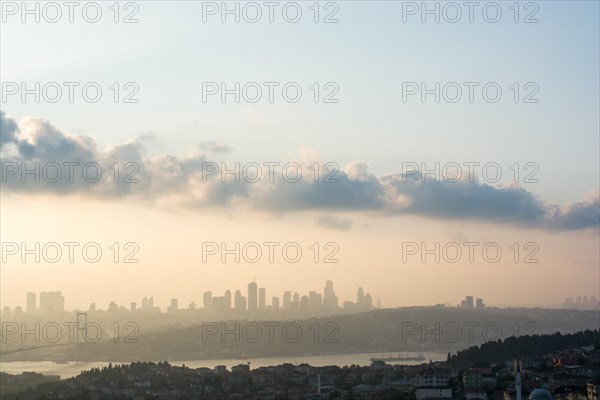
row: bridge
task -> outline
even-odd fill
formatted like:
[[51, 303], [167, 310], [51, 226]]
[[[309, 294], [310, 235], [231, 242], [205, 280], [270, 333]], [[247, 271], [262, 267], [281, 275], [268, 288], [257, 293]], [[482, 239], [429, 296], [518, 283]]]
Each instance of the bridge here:
[[[82, 332], [86, 329], [87, 323], [87, 312], [77, 312], [75, 321], [67, 321], [62, 324], [71, 323], [76, 324], [70, 329], [75, 329], [76, 334], [74, 336], [75, 341], [73, 342], [71, 337], [69, 334], [69, 342], [58, 342], [26, 346], [27, 342], [24, 340], [19, 342], [14, 340], [9, 339], [9, 336], [15, 336], [20, 333], [18, 331], [5, 332], [4, 322], [0, 336], [0, 357], [12, 354], [48, 348], [70, 346], [79, 344], [83, 344], [84, 348], [84, 358], [87, 358], [87, 340], [79, 340], [84, 337]], [[34, 334], [38, 337], [39, 333], [28, 329], [26, 333], [20, 332], [21, 337]], [[6, 349], [7, 345], [11, 348]], [[62, 329], [61, 331], [61, 339], [62, 337]], [[55, 324], [61, 327], [56, 322]]]

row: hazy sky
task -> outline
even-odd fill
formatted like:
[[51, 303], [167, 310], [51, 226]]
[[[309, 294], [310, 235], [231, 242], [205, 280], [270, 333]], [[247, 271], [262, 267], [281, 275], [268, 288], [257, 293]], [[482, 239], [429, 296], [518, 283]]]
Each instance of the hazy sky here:
[[[599, 4], [591, 1], [520, 3], [517, 24], [512, 2], [498, 2], [502, 15], [492, 24], [496, 8], [483, 1], [474, 11], [472, 24], [466, 7], [459, 22], [449, 23], [455, 12], [440, 2], [441, 22], [409, 13], [422, 2], [366, 1], [321, 2], [316, 24], [313, 2], [297, 2], [303, 14], [296, 24], [282, 17], [283, 2], [275, 9], [272, 24], [261, 1], [262, 19], [255, 23], [205, 13], [218, 3], [149, 1], [121, 10], [116, 24], [110, 2], [101, 2], [102, 16], [97, 24], [86, 22], [78, 8], [69, 24], [65, 8], [58, 23], [26, 21], [3, 7], [0, 44], [3, 173], [7, 164], [96, 161], [103, 167], [103, 180], [90, 184], [77, 175], [74, 182], [21, 182], [18, 173], [2, 182], [1, 242], [34, 243], [97, 242], [104, 252], [99, 263], [86, 262], [76, 250], [76, 262], [35, 262], [32, 255], [23, 264], [19, 254], [8, 256], [0, 271], [1, 305], [24, 305], [26, 291], [63, 290], [67, 308], [85, 308], [94, 301], [103, 309], [111, 299], [123, 305], [151, 294], [163, 308], [175, 296], [183, 307], [193, 300], [200, 305], [202, 291], [245, 290], [254, 276], [269, 298], [290, 291], [322, 290], [327, 279], [332, 279], [341, 300], [354, 299], [358, 285], [388, 306], [458, 302], [466, 294], [482, 297], [489, 305], [554, 304], [569, 296], [600, 294], [599, 190]], [[276, 167], [275, 182], [239, 183], [201, 176], [206, 163], [286, 163], [292, 161], [302, 166], [303, 179], [287, 183]], [[408, 162], [432, 168], [435, 163], [477, 163], [499, 165], [503, 176], [497, 181], [475, 166], [476, 179], [436, 183], [415, 173], [402, 175]], [[259, 262], [222, 263], [217, 255], [202, 261], [203, 242], [249, 243], [280, 242], [272, 264], [265, 253]], [[205, 82], [260, 83], [264, 95], [257, 103], [214, 95], [203, 101]], [[28, 88], [53, 82], [77, 82], [72, 104], [65, 85], [62, 99], [54, 103], [9, 93], [24, 81]], [[420, 260], [420, 253], [403, 258], [408, 241], [442, 248], [450, 242], [462, 244], [463, 256], [458, 262]], [[452, 84], [439, 103], [418, 93], [403, 100], [407, 82], [426, 82], [429, 89], [456, 81], [463, 95], [455, 104], [445, 100], [455, 94]], [[315, 162], [340, 166], [333, 183], [315, 182], [310, 167]], [[114, 161], [138, 165], [134, 183], [112, 181]], [[293, 264], [282, 259], [281, 246], [294, 242], [303, 249], [301, 260]], [[93, 81], [104, 90], [98, 103], [85, 102], [80, 87]], [[487, 242], [497, 242], [503, 253], [499, 262], [485, 261], [480, 248]], [[303, 90], [298, 103], [285, 102], [280, 88], [292, 81]], [[503, 91], [497, 102], [485, 101], [481, 88], [490, 82]], [[272, 104], [263, 82], [278, 82]], [[470, 263], [465, 242], [480, 242]], [[134, 249], [139, 263], [123, 263], [123, 257]], [[120, 243], [119, 263], [114, 263], [112, 244]], [[476, 83], [472, 103], [464, 82]], [[122, 102], [135, 87], [137, 103]], [[139, 23], [121, 23], [130, 12]], [[315, 81], [319, 84], [319, 103], [313, 100]], [[332, 93], [338, 103], [324, 103], [324, 96]], [[322, 262], [331, 251], [338, 263]], [[117, 104], [113, 100], [115, 81], [120, 90]], [[322, 23], [327, 14], [340, 22]], [[315, 264], [314, 242], [320, 250]], [[528, 255], [538, 263], [524, 263]]]

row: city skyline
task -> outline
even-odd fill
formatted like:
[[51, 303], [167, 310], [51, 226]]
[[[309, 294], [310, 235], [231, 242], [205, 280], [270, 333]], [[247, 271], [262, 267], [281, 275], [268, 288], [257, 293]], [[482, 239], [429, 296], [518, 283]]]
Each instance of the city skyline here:
[[[87, 296], [102, 304], [113, 300], [123, 305], [150, 289], [159, 304], [168, 304], [175, 295], [183, 305], [197, 300], [197, 290], [221, 293], [232, 287], [245, 288], [249, 277], [259, 276], [261, 285], [279, 293], [291, 286], [304, 293], [324, 278], [335, 280], [338, 295], [353, 299], [357, 285], [370, 289], [390, 306], [447, 303], [469, 292], [484, 294], [487, 304], [506, 306], [556, 306], [577, 292], [595, 295], [600, 277], [599, 234], [599, 78], [597, 2], [547, 2], [538, 4], [537, 23], [522, 22], [532, 11], [502, 3], [502, 20], [496, 23], [483, 18], [478, 7], [476, 22], [468, 22], [469, 9], [462, 8], [463, 20], [454, 24], [432, 15], [403, 15], [405, 2], [342, 2], [332, 23], [322, 22], [334, 9], [313, 10], [304, 2], [301, 22], [289, 23], [278, 12], [274, 23], [208, 15], [202, 24], [203, 2], [170, 3], [155, 1], [140, 3], [135, 23], [114, 23], [114, 12], [106, 2], [98, 24], [78, 18], [55, 23], [10, 13], [2, 25], [0, 66], [4, 98], [1, 105], [3, 173], [0, 216], [2, 243], [24, 245], [25, 251], [56, 242], [61, 247], [63, 259], [54, 263], [55, 247], [36, 257], [4, 248], [7, 258], [0, 271], [0, 304], [21, 304], [23, 293], [58, 288], [67, 296], [68, 307], [87, 308]], [[249, 250], [238, 264], [232, 254], [222, 263], [219, 252], [203, 261], [203, 246], [209, 243]], [[439, 263], [432, 254], [422, 261], [421, 252], [403, 259], [403, 244], [418, 243], [420, 250], [439, 247]], [[85, 244], [98, 244], [103, 254], [98, 262], [88, 262], [80, 253]], [[289, 243], [298, 243], [303, 257], [288, 263], [280, 250]], [[498, 242], [502, 259], [489, 261], [483, 247]], [[93, 182], [94, 164], [82, 175], [86, 164], [96, 162], [103, 172], [101, 181]], [[261, 245], [263, 259], [253, 262], [252, 242]], [[79, 242], [72, 264], [65, 243]], [[271, 264], [267, 243], [279, 242]], [[99, 102], [89, 101], [95, 87], [103, 92]], [[468, 243], [480, 243], [470, 263]], [[288, 101], [298, 87], [303, 92], [299, 102]], [[455, 263], [456, 245], [460, 245], [463, 257]], [[62, 168], [62, 179], [55, 181], [56, 164]], [[64, 83], [73, 82], [73, 102]], [[53, 102], [57, 89], [63, 93], [60, 101]], [[263, 96], [255, 103], [252, 98], [259, 89]], [[497, 91], [503, 94], [499, 100], [489, 98]], [[273, 101], [266, 83], [272, 82]]]
[[[162, 312], [164, 307], [167, 313], [185, 310], [202, 310], [206, 312], [221, 313], [227, 313], [233, 311], [250, 314], [266, 310], [275, 310], [303, 312], [332, 312], [341, 309], [348, 311], [367, 311], [376, 307], [370, 293], [365, 293], [362, 287], [358, 287], [355, 302], [347, 300], [340, 303], [339, 299], [334, 290], [332, 281], [326, 281], [323, 292], [325, 296], [312, 289], [307, 295], [301, 295], [296, 291], [284, 291], [281, 297], [273, 296], [269, 305], [266, 301], [266, 288], [259, 287], [253, 282], [248, 283], [247, 296], [243, 296], [240, 290], [236, 290], [232, 298], [232, 290], [226, 290], [223, 296], [213, 296], [211, 291], [202, 292], [202, 306], [198, 306], [193, 300], [187, 307], [179, 308], [179, 302], [177, 298], [172, 298], [167, 307], [155, 305], [153, 296], [144, 296], [140, 303], [133, 301], [129, 303], [129, 308], [111, 301], [105, 311], [111, 311], [150, 312], [155, 311]], [[51, 292], [41, 292], [38, 307], [36, 292], [27, 292], [26, 297], [25, 313], [32, 315], [37, 314], [49, 314], [65, 312], [65, 298], [59, 290]], [[4, 306], [1, 310], [9, 316], [11, 312], [23, 313], [23, 306], [15, 306], [11, 310], [10, 306]], [[100, 310], [93, 301], [88, 310], [93, 311]], [[381, 308], [381, 299], [376, 299], [377, 308]]]
[[[152, 312], [170, 313], [178, 311], [193, 310], [209, 312], [217, 316], [221, 313], [229, 314], [233, 311], [250, 314], [260, 311], [300, 311], [322, 312], [343, 310], [349, 312], [383, 308], [381, 298], [375, 298], [375, 304], [369, 292], [365, 294], [362, 287], [358, 287], [355, 302], [349, 300], [343, 301], [340, 305], [338, 297], [335, 293], [325, 301], [322, 294], [315, 291], [309, 291], [307, 295], [300, 296], [298, 292], [284, 291], [281, 296], [272, 296], [270, 305], [266, 301], [266, 288], [258, 287], [255, 282], [249, 282], [247, 294], [251, 293], [251, 287], [257, 287], [256, 309], [250, 306], [249, 296], [243, 296], [240, 290], [235, 290], [233, 298], [231, 290], [226, 290], [223, 296], [213, 296], [213, 291], [206, 291], [201, 294], [202, 303], [193, 301], [186, 307], [179, 307], [179, 299], [171, 298], [167, 306], [154, 305], [154, 296], [144, 296], [140, 302], [131, 301], [128, 308], [123, 305], [118, 305], [115, 301], [111, 301], [105, 309], [97, 308], [97, 302], [91, 302], [87, 311]], [[25, 306], [2, 306], [2, 315], [29, 314], [27, 315], [61, 313], [65, 312], [86, 311], [86, 309], [77, 309], [65, 310], [65, 298], [60, 291], [40, 292], [39, 307], [36, 293], [30, 291], [26, 295]], [[591, 310], [600, 310], [600, 300], [595, 296], [587, 296], [566, 297], [560, 307], [564, 309]], [[468, 295], [454, 305], [452, 303], [430, 304], [432, 306], [455, 307], [470, 310], [483, 310], [488, 307], [483, 298]], [[333, 291], [333, 281], [327, 281], [323, 293], [327, 292], [328, 288]], [[239, 307], [236, 307], [236, 299], [238, 295]]]
[[[600, 400], [600, 1], [397, 1], [393, 0], [305, 1], [82, 1], [0, 0], [0, 400], [82, 399], [297, 400]], [[67, 381], [39, 373], [69, 374]]]

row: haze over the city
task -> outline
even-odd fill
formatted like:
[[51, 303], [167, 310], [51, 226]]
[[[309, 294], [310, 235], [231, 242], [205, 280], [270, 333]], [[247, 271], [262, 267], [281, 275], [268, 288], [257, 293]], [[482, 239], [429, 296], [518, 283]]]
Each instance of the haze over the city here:
[[[111, 300], [124, 305], [150, 295], [165, 309], [173, 297], [182, 304], [199, 303], [203, 292], [243, 289], [252, 279], [278, 297], [288, 290], [306, 293], [333, 279], [339, 297], [353, 300], [360, 285], [381, 299], [384, 307], [455, 303], [469, 293], [494, 306], [560, 306], [566, 297], [599, 294], [598, 40], [597, 2], [545, 2], [535, 24], [516, 23], [507, 8], [498, 24], [486, 22], [478, 13], [473, 23], [421, 23], [420, 15], [409, 15], [403, 23], [401, 3], [341, 2], [335, 24], [314, 23], [307, 3], [301, 22], [222, 23], [219, 14], [203, 20], [201, 3], [140, 2], [135, 24], [115, 24], [108, 16], [95, 25], [77, 18], [74, 23], [23, 23], [10, 15], [2, 26], [0, 66], [4, 85], [2, 103], [2, 161], [6, 163], [99, 162], [104, 176], [98, 183], [85, 182], [77, 172], [75, 182], [66, 182], [67, 167], [59, 183], [21, 181], [21, 171], [4, 170], [0, 214], [3, 251], [0, 298], [2, 305], [24, 306], [25, 292], [62, 291], [69, 309], [87, 309], [92, 302], [106, 308]], [[206, 82], [227, 82], [229, 90], [238, 82], [259, 82], [264, 94], [260, 102], [234, 101], [235, 94], [206, 96]], [[426, 82], [430, 91], [439, 82], [458, 82], [464, 93], [460, 102], [434, 101], [435, 94], [405, 96], [406, 82]], [[223, 163], [232, 170], [255, 162], [263, 171], [258, 183], [207, 173], [207, 167]], [[35, 101], [35, 93], [21, 97], [21, 81], [31, 90], [36, 83], [59, 82], [64, 92], [60, 102]], [[29, 249], [57, 242], [64, 256], [57, 262], [47, 262], [51, 257], [22, 256], [22, 242]], [[103, 87], [103, 97], [94, 104], [83, 100], [80, 89], [88, 81]], [[281, 86], [294, 81], [303, 89], [303, 98], [295, 103], [282, 100]], [[480, 88], [492, 81], [504, 90], [500, 102], [484, 101]], [[280, 169], [292, 161], [304, 172], [299, 182], [287, 182]], [[79, 249], [93, 242], [103, 251], [99, 262], [86, 262]], [[135, 103], [114, 102], [114, 81], [119, 83], [120, 96], [133, 93], [127, 82], [136, 84]], [[303, 252], [298, 261], [288, 262], [280, 250], [289, 243]], [[263, 257], [254, 263], [253, 253], [241, 254], [247, 243], [258, 243]], [[456, 163], [463, 169], [461, 178], [433, 182], [443, 172], [454, 173]], [[264, 82], [278, 82], [275, 101], [269, 103]], [[222, 251], [238, 244], [239, 263], [231, 253], [222, 263]], [[69, 262], [66, 242], [79, 242], [73, 262]], [[478, 82], [473, 103], [468, 100], [466, 82]], [[79, 82], [69, 103], [64, 82]], [[530, 93], [535, 82], [537, 102], [524, 103], [522, 97]], [[278, 163], [272, 184], [265, 163]], [[114, 162], [120, 162], [120, 182], [114, 183]], [[137, 183], [123, 182], [135, 168]], [[278, 243], [270, 263], [268, 243]], [[322, 102], [334, 89], [336, 102]], [[514, 102], [516, 81], [522, 98]], [[331, 171], [337, 182], [323, 182]], [[315, 102], [314, 82], [321, 97]], [[493, 243], [489, 255], [481, 249]], [[474, 176], [466, 176], [471, 164]]]

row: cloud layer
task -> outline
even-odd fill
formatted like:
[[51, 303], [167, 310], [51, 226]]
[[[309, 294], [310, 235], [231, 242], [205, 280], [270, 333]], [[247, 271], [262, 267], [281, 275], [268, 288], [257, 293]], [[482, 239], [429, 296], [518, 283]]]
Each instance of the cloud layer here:
[[[0, 117], [2, 164], [2, 186], [5, 193], [25, 192], [29, 194], [86, 195], [101, 199], [117, 199], [123, 197], [133, 197], [147, 204], [199, 211], [208, 208], [237, 208], [276, 214], [314, 210], [316, 224], [332, 229], [348, 230], [352, 221], [338, 217], [335, 213], [355, 213], [397, 216], [416, 215], [434, 219], [467, 220], [518, 225], [523, 227], [556, 230], [598, 229], [600, 225], [600, 195], [596, 191], [582, 201], [562, 206], [548, 204], [520, 186], [497, 187], [477, 182], [460, 181], [455, 183], [445, 181], [421, 180], [419, 174], [404, 175], [400, 173], [377, 176], [371, 173], [365, 163], [350, 164], [335, 174], [335, 182], [314, 181], [314, 175], [306, 174], [296, 182], [287, 179], [275, 168], [272, 181], [263, 171], [263, 177], [255, 183], [243, 179], [244, 174], [236, 181], [234, 174], [227, 175], [224, 182], [220, 173], [221, 163], [216, 163], [205, 154], [195, 154], [184, 157], [165, 155], [147, 157], [142, 140], [133, 139], [101, 149], [93, 136], [68, 134], [45, 120], [27, 117], [18, 122], [1, 112]], [[221, 142], [205, 142], [200, 148], [213, 152], [227, 152], [231, 149]], [[37, 162], [40, 178], [37, 183], [35, 173], [23, 174], [24, 169], [35, 170]], [[251, 177], [255, 169], [247, 168]]]

